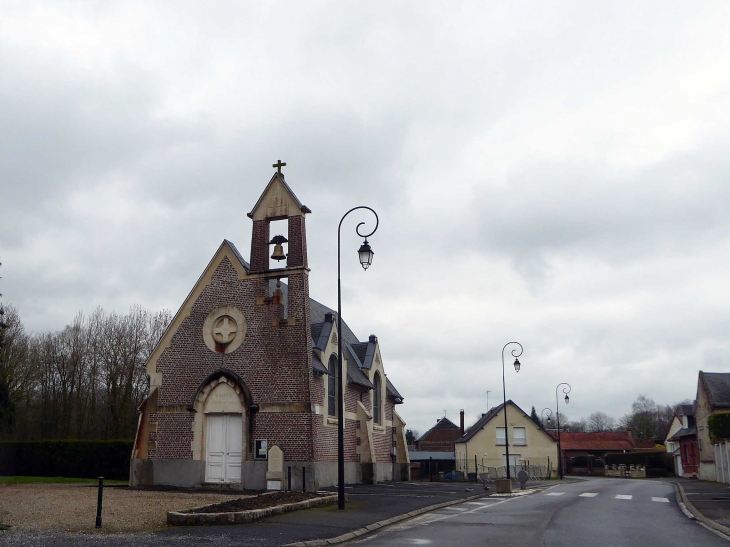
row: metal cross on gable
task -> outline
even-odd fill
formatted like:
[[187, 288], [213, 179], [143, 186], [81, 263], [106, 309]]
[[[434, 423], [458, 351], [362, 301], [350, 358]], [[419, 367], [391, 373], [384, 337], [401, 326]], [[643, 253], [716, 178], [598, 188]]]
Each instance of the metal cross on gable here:
[[272, 165], [272, 167], [274, 167], [278, 169], [278, 173], [281, 174], [281, 167], [286, 166], [286, 163], [281, 162], [281, 160], [278, 160], [277, 163]]

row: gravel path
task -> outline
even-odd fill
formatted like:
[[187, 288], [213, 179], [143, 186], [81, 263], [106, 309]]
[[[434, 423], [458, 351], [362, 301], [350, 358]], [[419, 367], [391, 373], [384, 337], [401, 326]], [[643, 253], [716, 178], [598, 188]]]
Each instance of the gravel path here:
[[[11, 525], [11, 531], [52, 532], [68, 531], [73, 532], [95, 532], [97, 493], [96, 485], [70, 484], [0, 484], [0, 524]], [[154, 530], [166, 527], [167, 511], [182, 510], [229, 500], [233, 497], [244, 497], [239, 493], [223, 493], [135, 490], [117, 487], [104, 487], [102, 519], [104, 533], [135, 532]]]

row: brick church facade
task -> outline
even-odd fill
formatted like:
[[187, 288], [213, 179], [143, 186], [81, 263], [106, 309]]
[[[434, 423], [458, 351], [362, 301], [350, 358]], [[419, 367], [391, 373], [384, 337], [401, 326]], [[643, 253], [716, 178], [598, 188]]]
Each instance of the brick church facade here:
[[[314, 489], [337, 484], [337, 388], [345, 390], [345, 467], [347, 483], [408, 479], [405, 424], [394, 408], [404, 400], [385, 375], [377, 338], [373, 335], [361, 342], [342, 321], [343, 333], [337, 332], [336, 312], [310, 298], [305, 215], [311, 211], [293, 194], [280, 172], [276, 172], [248, 217], [253, 220], [250, 263], [245, 260], [231, 242], [224, 240], [164, 334], [145, 366], [151, 383], [149, 393], [142, 405], [131, 464], [130, 485], [165, 485], [191, 487], [217, 483], [231, 488], [266, 489], [269, 452], [276, 446], [283, 452], [283, 487]], [[337, 337], [342, 336], [346, 378], [340, 378], [337, 371]], [[271, 222], [284, 220], [287, 227], [286, 237], [271, 237]], [[270, 264], [271, 245], [286, 262]]]

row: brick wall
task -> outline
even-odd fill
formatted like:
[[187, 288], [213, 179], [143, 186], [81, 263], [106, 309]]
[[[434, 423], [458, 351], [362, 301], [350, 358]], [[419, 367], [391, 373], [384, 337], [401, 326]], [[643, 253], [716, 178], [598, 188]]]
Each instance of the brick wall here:
[[193, 439], [192, 429], [193, 417], [192, 413], [151, 413], [150, 422], [157, 422], [157, 432], [150, 435], [151, 440], [157, 440], [156, 449], [148, 452], [148, 459], [192, 459], [192, 452], [191, 443]]

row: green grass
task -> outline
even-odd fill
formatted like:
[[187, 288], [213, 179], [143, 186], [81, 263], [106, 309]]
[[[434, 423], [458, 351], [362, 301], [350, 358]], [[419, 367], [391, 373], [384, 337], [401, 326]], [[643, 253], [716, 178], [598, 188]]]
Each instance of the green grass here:
[[[97, 484], [99, 479], [78, 478], [56, 477], [41, 477], [19, 476], [0, 476], [0, 483], [11, 484], [42, 483], [54, 484], [77, 483]], [[128, 484], [128, 481], [110, 480], [105, 479], [103, 484]]]

